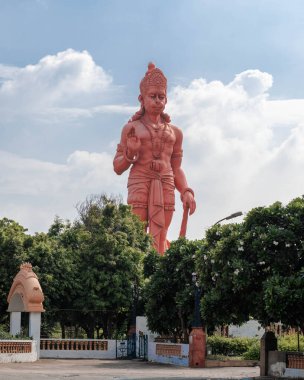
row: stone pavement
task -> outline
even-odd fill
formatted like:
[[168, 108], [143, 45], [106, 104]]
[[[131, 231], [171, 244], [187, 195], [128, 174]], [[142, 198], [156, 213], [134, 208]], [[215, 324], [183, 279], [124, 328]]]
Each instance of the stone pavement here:
[[150, 380], [154, 379], [161, 380], [170, 380], [185, 379], [189, 380], [200, 379], [249, 379], [259, 376], [259, 367], [238, 367], [206, 368], [202, 369], [196, 368], [188, 368], [170, 365], [153, 363], [135, 360], [74, 360], [52, 359], [42, 359], [33, 363], [12, 363], [0, 364], [0, 380], [66, 380], [70, 379], [81, 380], [124, 380], [143, 379]]

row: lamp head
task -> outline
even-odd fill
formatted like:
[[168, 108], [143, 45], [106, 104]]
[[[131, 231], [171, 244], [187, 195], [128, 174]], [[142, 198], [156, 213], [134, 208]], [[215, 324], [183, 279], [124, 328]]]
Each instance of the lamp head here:
[[192, 279], [193, 283], [196, 283], [197, 278], [197, 274], [198, 273], [194, 272], [192, 274]]

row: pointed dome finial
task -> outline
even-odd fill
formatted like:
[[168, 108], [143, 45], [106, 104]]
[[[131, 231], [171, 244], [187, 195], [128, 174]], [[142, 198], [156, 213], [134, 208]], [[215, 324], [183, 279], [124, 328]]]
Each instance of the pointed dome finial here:
[[148, 66], [148, 70], [149, 72], [156, 68], [155, 64], [153, 62], [149, 62]]

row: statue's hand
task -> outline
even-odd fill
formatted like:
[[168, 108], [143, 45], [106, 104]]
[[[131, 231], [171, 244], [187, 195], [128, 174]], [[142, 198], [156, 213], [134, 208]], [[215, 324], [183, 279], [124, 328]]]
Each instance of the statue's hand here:
[[183, 206], [184, 210], [186, 208], [190, 209], [189, 210], [190, 215], [193, 214], [196, 208], [196, 202], [194, 198], [194, 195], [189, 191], [185, 191], [182, 198]]
[[141, 143], [140, 139], [136, 136], [134, 127], [132, 127], [128, 133], [127, 136], [127, 153], [130, 158], [136, 155], [140, 149]]

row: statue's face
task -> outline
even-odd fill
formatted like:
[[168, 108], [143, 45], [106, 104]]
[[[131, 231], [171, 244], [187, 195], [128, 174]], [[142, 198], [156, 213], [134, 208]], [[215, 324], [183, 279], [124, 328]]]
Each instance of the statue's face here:
[[150, 86], [147, 90], [144, 95], [140, 95], [139, 99], [143, 105], [145, 109], [145, 112], [153, 114], [160, 114], [164, 111], [166, 103], [167, 103], [166, 92], [164, 88], [162, 87], [154, 86]]

